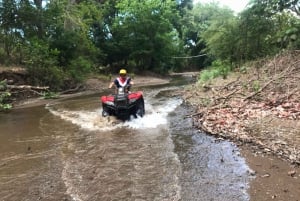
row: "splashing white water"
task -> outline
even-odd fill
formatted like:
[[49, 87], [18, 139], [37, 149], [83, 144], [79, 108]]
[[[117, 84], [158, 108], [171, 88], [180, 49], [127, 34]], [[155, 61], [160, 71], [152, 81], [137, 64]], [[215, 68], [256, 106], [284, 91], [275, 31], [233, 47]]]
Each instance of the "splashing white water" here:
[[132, 118], [131, 120], [124, 123], [124, 127], [125, 126], [136, 129], [145, 128], [154, 128], [160, 125], [167, 124], [167, 115], [171, 112], [175, 110], [182, 102], [182, 100], [178, 98], [169, 100], [164, 103], [164, 105], [157, 106], [155, 107], [151, 105], [146, 103], [146, 115], [142, 118], [140, 117], [136, 119]]
[[71, 111], [60, 109], [56, 110], [56, 109], [50, 107], [46, 107], [52, 114], [59, 117], [64, 120], [68, 121], [84, 129], [93, 131], [94, 130], [103, 130], [103, 131], [107, 130], [111, 130], [115, 128], [114, 124], [116, 123], [112, 120], [107, 118], [103, 118], [101, 115], [101, 111], [102, 110], [98, 109], [95, 111], [82, 111], [84, 110], [76, 111]]
[[143, 118], [139, 117], [137, 118], [131, 117], [131, 121], [122, 122], [113, 117], [105, 117], [105, 118], [101, 116], [101, 108], [94, 111], [86, 111], [82, 110], [76, 111], [71, 111], [64, 109], [56, 109], [50, 106], [45, 107], [54, 115], [59, 117], [64, 120], [68, 121], [84, 129], [93, 131], [96, 130], [100, 130], [104, 131], [108, 130], [112, 130], [123, 126], [136, 129], [150, 128], [154, 128], [158, 126], [158, 125], [162, 125], [167, 123], [167, 115], [171, 112], [175, 110], [183, 101], [179, 98], [171, 98], [164, 102], [154, 106], [146, 102], [145, 109], [146, 107], [146, 113]]

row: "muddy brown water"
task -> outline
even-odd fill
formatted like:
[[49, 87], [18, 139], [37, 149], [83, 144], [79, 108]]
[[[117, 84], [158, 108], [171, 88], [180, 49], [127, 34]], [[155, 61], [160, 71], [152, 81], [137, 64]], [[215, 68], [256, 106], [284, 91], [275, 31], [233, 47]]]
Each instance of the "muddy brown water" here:
[[133, 119], [127, 122], [120, 122], [112, 118], [102, 118], [98, 94], [74, 98], [62, 102], [58, 101], [50, 105], [19, 109], [5, 114], [0, 114], [0, 201], [29, 200], [67, 200], [82, 201], [131, 200], [140, 201], [144, 200], [155, 201], [205, 201], [209, 200], [220, 201], [244, 201], [249, 200], [248, 191], [250, 178], [249, 169], [236, 146], [228, 141], [219, 141], [200, 132], [192, 127], [191, 119], [185, 117], [193, 111], [184, 104], [180, 97], [172, 96], [173, 92], [181, 88], [181, 83], [174, 82], [169, 85], [143, 88], [145, 98], [146, 114], [143, 118]]

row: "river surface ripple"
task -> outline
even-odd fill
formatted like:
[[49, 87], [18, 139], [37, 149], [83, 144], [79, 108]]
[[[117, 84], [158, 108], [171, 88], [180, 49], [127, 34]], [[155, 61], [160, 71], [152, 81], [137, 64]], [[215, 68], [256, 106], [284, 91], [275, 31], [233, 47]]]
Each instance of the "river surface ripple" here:
[[192, 127], [191, 118], [185, 118], [192, 110], [183, 104], [181, 98], [171, 95], [178, 87], [163, 86], [144, 89], [146, 109], [146, 114], [143, 118], [133, 119], [128, 122], [120, 122], [112, 118], [107, 119], [100, 117], [101, 109], [99, 101], [99, 94], [67, 100], [43, 107], [19, 109], [7, 114], [0, 114], [0, 201], [31, 200], [65, 200], [84, 201], [129, 200], [140, 201], [144, 200], [155, 201], [205, 201], [210, 200], [219, 201], [245, 201], [250, 199], [247, 193], [249, 179], [249, 169], [240, 155], [237, 147], [230, 142], [217, 140], [202, 133]]

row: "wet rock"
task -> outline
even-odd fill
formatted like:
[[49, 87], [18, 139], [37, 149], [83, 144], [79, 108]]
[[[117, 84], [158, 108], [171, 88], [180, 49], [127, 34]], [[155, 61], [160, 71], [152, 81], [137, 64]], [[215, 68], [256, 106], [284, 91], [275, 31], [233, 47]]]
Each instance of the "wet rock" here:
[[30, 153], [32, 152], [31, 146], [28, 146], [27, 148], [27, 152]]
[[247, 171], [250, 176], [256, 176], [256, 171], [250, 169], [250, 170]]
[[261, 178], [267, 178], [271, 176], [269, 173], [267, 173], [263, 175], [262, 174]]

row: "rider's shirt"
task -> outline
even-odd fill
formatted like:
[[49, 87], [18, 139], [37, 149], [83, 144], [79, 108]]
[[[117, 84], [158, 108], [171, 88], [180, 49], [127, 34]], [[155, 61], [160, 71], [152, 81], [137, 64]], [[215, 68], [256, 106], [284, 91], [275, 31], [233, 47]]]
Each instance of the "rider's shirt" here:
[[122, 77], [119, 77], [115, 79], [114, 82], [117, 87], [117, 88], [124, 87], [127, 85], [130, 85], [131, 79], [130, 77], [127, 77], [123, 79]]

